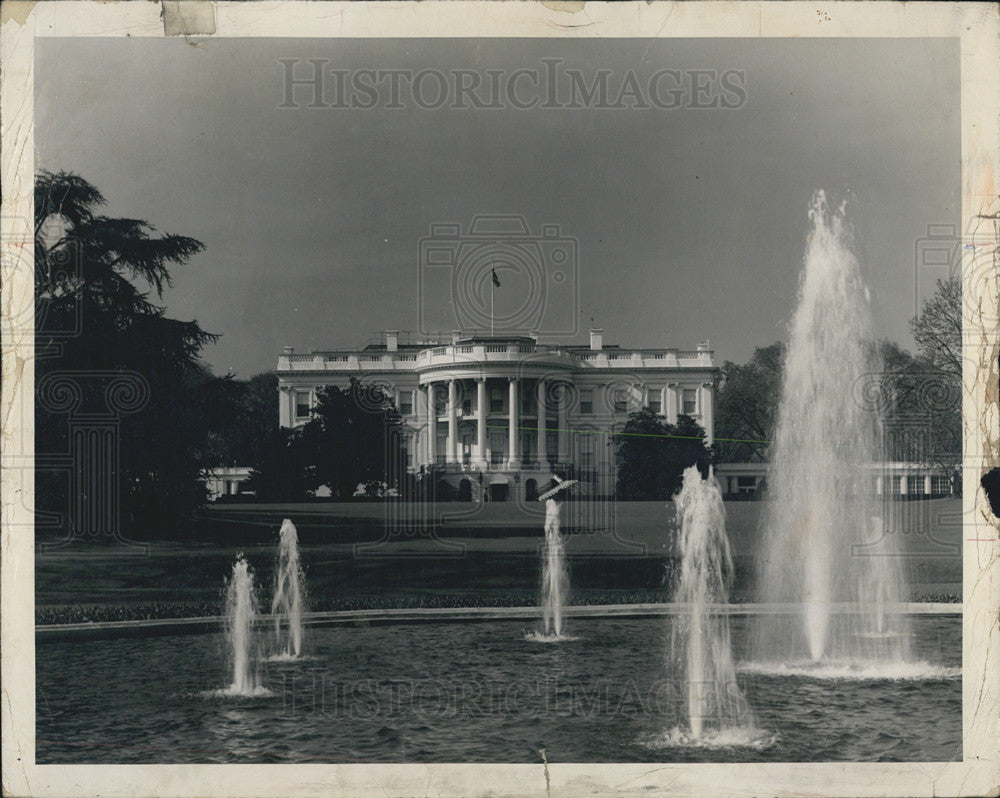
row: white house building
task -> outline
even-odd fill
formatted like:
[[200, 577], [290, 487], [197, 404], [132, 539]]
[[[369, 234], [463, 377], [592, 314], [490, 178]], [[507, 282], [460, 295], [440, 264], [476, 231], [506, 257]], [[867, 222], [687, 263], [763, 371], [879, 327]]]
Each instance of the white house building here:
[[623, 426], [629, 413], [646, 405], [674, 424], [679, 414], [691, 415], [704, 429], [710, 444], [713, 437], [713, 354], [706, 342], [691, 351], [663, 348], [627, 348], [603, 343], [603, 330], [593, 329], [588, 347], [539, 344], [538, 336], [468, 335], [453, 330], [448, 341], [426, 339], [403, 344], [396, 330], [387, 331], [382, 342], [359, 349], [297, 353], [287, 346], [278, 359], [280, 425], [290, 427], [307, 422], [319, 390], [328, 385], [346, 388], [352, 376], [364, 385], [377, 385], [393, 397], [404, 419], [406, 460], [398, 468], [421, 474], [433, 463], [461, 497], [501, 501], [516, 497], [531, 499], [556, 469], [580, 479], [582, 493], [611, 495], [615, 482], [614, 448], [608, 445], [610, 435]]

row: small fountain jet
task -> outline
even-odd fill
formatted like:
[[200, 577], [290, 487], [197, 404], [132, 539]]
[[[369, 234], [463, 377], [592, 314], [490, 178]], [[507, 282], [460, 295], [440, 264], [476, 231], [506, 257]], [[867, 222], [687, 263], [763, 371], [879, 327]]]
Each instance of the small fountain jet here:
[[565, 563], [563, 542], [560, 532], [560, 518], [562, 502], [566, 492], [578, 480], [565, 480], [554, 474], [545, 489], [538, 497], [538, 501], [546, 501], [545, 538], [545, 549], [543, 554], [542, 587], [543, 632], [546, 637], [562, 638], [564, 608], [569, 582]]
[[255, 658], [257, 647], [255, 627], [258, 611], [253, 571], [242, 553], [235, 560], [231, 577], [227, 583], [225, 628], [233, 671], [232, 683], [223, 693], [228, 695], [247, 696], [259, 695], [268, 691], [260, 685], [260, 675]]
[[691, 741], [701, 740], [706, 732], [740, 727], [751, 728], [754, 723], [749, 713], [739, 711], [745, 704], [736, 682], [736, 673], [731, 646], [728, 617], [711, 611], [711, 606], [727, 603], [734, 569], [729, 541], [725, 526], [725, 510], [719, 485], [713, 477], [703, 480], [696, 466], [690, 466], [683, 473], [682, 489], [674, 498], [678, 521], [679, 578], [674, 591], [673, 601], [686, 608], [686, 612], [679, 614], [672, 628], [670, 660], [673, 670], [683, 673], [687, 684], [687, 706]]
[[293, 523], [288, 519], [284, 519], [280, 531], [278, 563], [275, 589], [272, 604], [272, 614], [274, 618], [276, 642], [279, 654], [289, 658], [298, 657], [301, 652], [303, 600], [303, 577], [299, 557], [297, 531]]

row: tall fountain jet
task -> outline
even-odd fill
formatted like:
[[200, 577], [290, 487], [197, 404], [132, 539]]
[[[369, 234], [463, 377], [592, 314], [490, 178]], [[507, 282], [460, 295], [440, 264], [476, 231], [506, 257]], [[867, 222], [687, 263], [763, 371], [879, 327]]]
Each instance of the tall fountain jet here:
[[288, 519], [284, 519], [279, 532], [279, 550], [271, 612], [274, 618], [277, 653], [289, 658], [300, 656], [302, 639], [303, 587], [304, 581], [299, 558], [297, 531], [293, 523]]
[[672, 624], [670, 665], [673, 672], [683, 673], [686, 693], [690, 738], [699, 742], [705, 733], [754, 726], [736, 682], [736, 670], [731, 650], [728, 616], [713, 611], [713, 606], [727, 603], [734, 566], [725, 525], [725, 511], [720, 488], [713, 476], [704, 481], [695, 465], [684, 470], [681, 490], [674, 499], [679, 525], [678, 550], [680, 570], [672, 600], [684, 607]]
[[803, 660], [900, 661], [907, 655], [906, 621], [898, 608], [907, 591], [890, 521], [874, 492], [873, 464], [882, 462], [881, 421], [866, 394], [875, 383], [877, 371], [868, 291], [863, 281], [842, 206], [832, 213], [822, 191], [813, 197], [809, 213], [811, 228], [799, 288], [798, 306], [791, 323], [781, 400], [771, 449], [763, 523], [764, 545], [758, 575], [762, 600], [771, 604], [791, 604], [802, 608], [799, 619], [776, 613], [763, 616], [756, 655], [765, 660]]
[[254, 587], [254, 574], [244, 556], [240, 553], [234, 564], [231, 577], [227, 584], [225, 629], [233, 668], [233, 681], [223, 693], [241, 696], [257, 695], [267, 691], [261, 686], [258, 666], [255, 627], [258, 610]]

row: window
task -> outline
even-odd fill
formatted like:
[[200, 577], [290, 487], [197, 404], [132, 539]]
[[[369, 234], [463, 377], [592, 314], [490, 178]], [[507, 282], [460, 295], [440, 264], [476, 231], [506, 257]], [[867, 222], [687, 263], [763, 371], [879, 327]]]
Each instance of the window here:
[[697, 411], [697, 394], [695, 389], [683, 389], [682, 395], [683, 407], [682, 414], [689, 415], [694, 415]]
[[435, 415], [438, 416], [442, 415], [446, 412], [447, 400], [447, 393], [443, 390], [439, 389], [435, 389], [434, 394], [434, 399]]
[[463, 415], [470, 415], [472, 412], [472, 402], [471, 398], [467, 398], [462, 400], [462, 411]]
[[659, 390], [652, 390], [649, 392], [648, 407], [652, 412], [658, 415], [662, 413], [662, 409], [661, 394]]
[[900, 495], [900, 478], [896, 475], [886, 475], [883, 479], [883, 483], [884, 493], [888, 495]]
[[580, 414], [593, 414], [593, 389], [580, 389]]
[[907, 475], [907, 494], [924, 494], [924, 480], [923, 476], [915, 475]]
[[490, 412], [502, 412], [504, 408], [503, 393], [502, 388], [498, 386], [492, 386], [490, 389]]
[[295, 392], [295, 415], [297, 419], [308, 418], [311, 412], [310, 399], [310, 392]]
[[535, 414], [535, 403], [531, 392], [523, 392], [521, 395], [521, 412], [523, 416]]
[[593, 452], [589, 451], [581, 451], [580, 454], [580, 464], [581, 468], [589, 469], [593, 467]]
[[931, 490], [933, 494], [949, 494], [951, 490], [951, 484], [950, 477], [946, 475], [932, 475], [931, 480]]
[[506, 442], [506, 435], [498, 432], [488, 432], [487, 439], [490, 456], [490, 463], [495, 464], [502, 463], [506, 456], [507, 451]]
[[399, 410], [402, 415], [411, 415], [413, 412], [413, 391], [400, 391], [400, 403]]
[[627, 408], [627, 401], [622, 398], [615, 398], [613, 403], [614, 413], [622, 413], [626, 412]]

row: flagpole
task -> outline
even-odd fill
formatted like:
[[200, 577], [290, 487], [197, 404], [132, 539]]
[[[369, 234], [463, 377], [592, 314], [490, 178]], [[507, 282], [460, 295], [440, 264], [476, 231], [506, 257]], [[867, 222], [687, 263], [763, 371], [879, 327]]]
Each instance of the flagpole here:
[[494, 337], [494, 319], [495, 297], [495, 272], [492, 259], [491, 261], [491, 278], [490, 282], [491, 286], [491, 337]]

